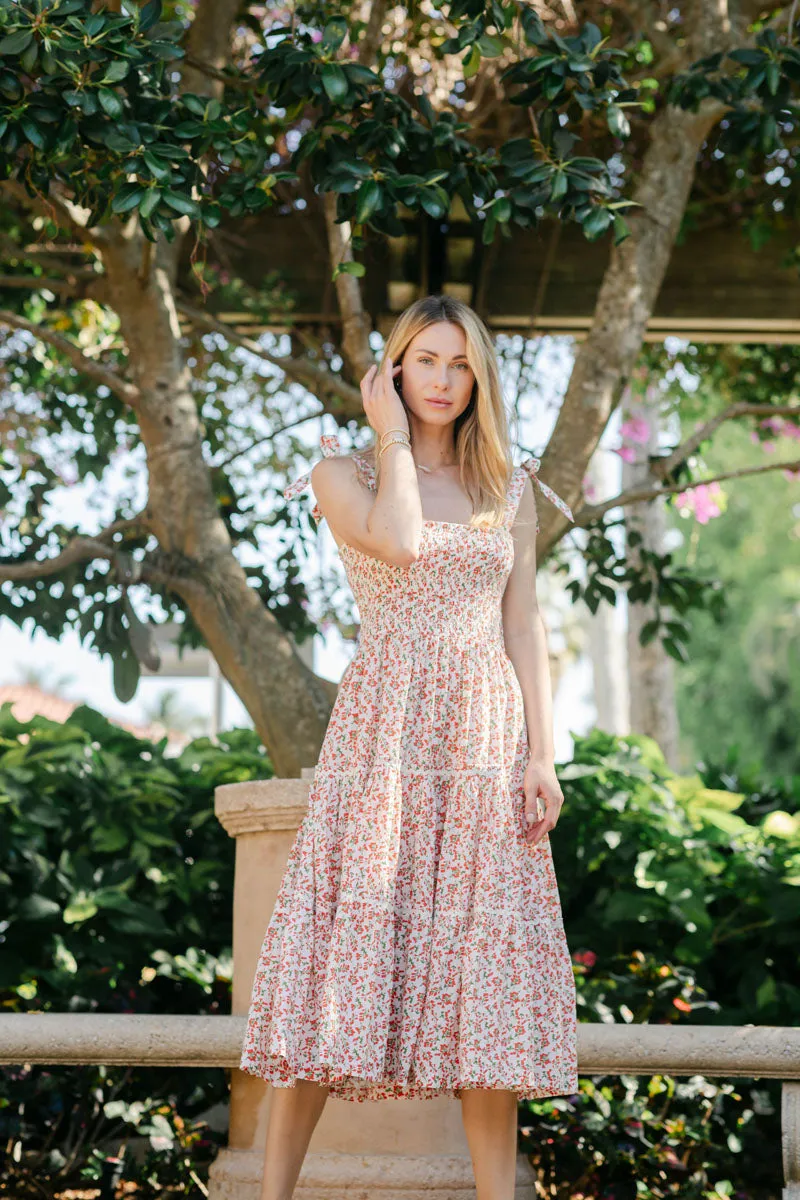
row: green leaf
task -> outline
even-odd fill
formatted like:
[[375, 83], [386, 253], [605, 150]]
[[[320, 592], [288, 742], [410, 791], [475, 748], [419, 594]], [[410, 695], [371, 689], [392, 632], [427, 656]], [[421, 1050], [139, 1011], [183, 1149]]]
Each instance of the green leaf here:
[[139, 208], [140, 215], [145, 218], [149, 218], [162, 199], [162, 195], [158, 188], [153, 187], [149, 189], [140, 203]]
[[478, 39], [476, 44], [481, 56], [488, 58], [498, 57], [503, 51], [504, 47], [503, 39], [497, 36], [485, 34]]
[[112, 212], [119, 214], [127, 212], [137, 206], [145, 194], [145, 190], [140, 184], [132, 182], [127, 182], [121, 187], [119, 191], [112, 200], [111, 206]]
[[131, 652], [113, 655], [113, 684], [116, 697], [122, 703], [127, 703], [135, 696], [140, 676], [140, 666], [136, 656]]
[[346, 273], [356, 277], [363, 277], [366, 272], [365, 264], [355, 261], [346, 262], [339, 265], [339, 272]]
[[340, 101], [348, 94], [349, 88], [347, 77], [342, 68], [336, 64], [328, 63], [322, 67], [322, 84], [329, 99], [335, 103]]
[[738, 49], [730, 52], [728, 57], [744, 65], [751, 66], [759, 66], [765, 63], [767, 56], [763, 51], [751, 49]]
[[120, 826], [95, 828], [92, 832], [91, 837], [92, 846], [98, 850], [109, 853], [114, 853], [126, 847], [130, 840], [130, 834]]
[[584, 234], [590, 241], [597, 238], [608, 229], [612, 222], [612, 214], [605, 208], [596, 208], [590, 214], [582, 223], [582, 227]]
[[677, 661], [685, 663], [689, 661], [689, 656], [686, 648], [684, 644], [666, 636], [662, 641], [663, 646], [666, 652]]
[[109, 63], [106, 69], [105, 74], [102, 80], [104, 84], [116, 83], [120, 82], [127, 76], [130, 69], [130, 63], [123, 59], [118, 59]]
[[33, 34], [31, 28], [23, 28], [1, 39], [0, 40], [0, 55], [8, 55], [21, 54], [33, 39]]
[[550, 198], [554, 203], [560, 200], [566, 195], [568, 188], [568, 179], [565, 171], [559, 169], [554, 172], [551, 185], [550, 194]]
[[20, 122], [20, 126], [28, 141], [41, 150], [45, 148], [45, 137], [35, 123], [29, 118], [23, 117]]
[[508, 197], [504, 196], [498, 198], [493, 206], [495, 218], [498, 223], [506, 223], [510, 220], [512, 212], [512, 204]]
[[481, 61], [481, 54], [477, 44], [472, 46], [463, 61], [463, 73], [464, 79], [468, 79], [474, 76], [479, 70]]
[[60, 906], [52, 900], [38, 894], [33, 894], [24, 898], [17, 909], [17, 918], [24, 920], [37, 920], [46, 919], [60, 913]]
[[98, 909], [93, 899], [86, 894], [81, 892], [74, 897], [67, 906], [63, 913], [63, 919], [65, 923], [70, 924], [78, 923], [89, 919], [97, 913]]
[[193, 200], [185, 196], [170, 189], [167, 189], [162, 196], [168, 205], [181, 214], [196, 217], [200, 217], [200, 209], [197, 203]]
[[98, 89], [97, 94], [100, 104], [106, 115], [113, 119], [117, 119], [122, 115], [123, 109], [122, 103], [118, 95], [114, 92], [107, 88], [102, 87]]
[[439, 219], [447, 214], [449, 207], [449, 198], [442, 188], [437, 188], [430, 189], [422, 189], [419, 195], [419, 201], [423, 209], [433, 218]]
[[348, 32], [348, 25], [347, 20], [343, 17], [334, 17], [325, 25], [321, 43], [326, 49], [335, 50], [339, 48]]
[[355, 222], [360, 224], [368, 220], [381, 205], [382, 195], [381, 187], [378, 181], [374, 179], [369, 179], [361, 186], [356, 194]]
[[647, 645], [654, 640], [659, 630], [660, 624], [657, 619], [651, 619], [643, 624], [640, 631], [639, 641], [642, 646]]
[[206, 108], [206, 101], [199, 97], [191, 93], [187, 93], [182, 97], [184, 106], [194, 115], [201, 118], [205, 116]]
[[145, 150], [142, 157], [145, 164], [155, 179], [161, 182], [169, 181], [172, 177], [172, 168], [163, 163], [153, 154], [149, 150]]
[[162, 5], [160, 0], [151, 0], [140, 10], [139, 26], [140, 30], [144, 32], [153, 27], [160, 20], [162, 12]]
[[33, 39], [20, 57], [20, 64], [24, 72], [28, 74], [32, 73], [35, 67], [38, 58], [39, 48], [38, 43]]
[[616, 214], [613, 219], [613, 243], [615, 246], [620, 244], [630, 236], [631, 231], [627, 223], [621, 215]]
[[184, 56], [184, 50], [172, 43], [159, 41], [149, 43], [149, 51], [158, 59], [168, 61], [175, 58], [180, 58]]

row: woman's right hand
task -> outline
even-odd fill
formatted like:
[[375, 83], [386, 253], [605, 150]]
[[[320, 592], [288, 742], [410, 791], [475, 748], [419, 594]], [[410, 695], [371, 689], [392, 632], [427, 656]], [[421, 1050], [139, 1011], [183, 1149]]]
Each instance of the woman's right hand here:
[[395, 387], [395, 378], [401, 370], [401, 365], [393, 366], [391, 359], [387, 355], [381, 369], [374, 365], [369, 369], [360, 382], [365, 414], [370, 425], [375, 431], [379, 438], [389, 429], [402, 429], [410, 434], [406, 409]]

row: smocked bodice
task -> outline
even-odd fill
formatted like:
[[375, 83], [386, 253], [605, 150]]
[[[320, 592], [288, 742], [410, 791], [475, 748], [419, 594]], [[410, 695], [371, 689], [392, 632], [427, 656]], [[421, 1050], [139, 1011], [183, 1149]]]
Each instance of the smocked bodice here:
[[502, 638], [501, 599], [513, 562], [513, 541], [507, 527], [481, 528], [453, 523], [425, 521], [418, 558], [406, 568], [387, 563], [345, 544], [339, 553], [360, 612], [362, 641], [375, 634], [393, 633], [402, 641], [407, 638], [417, 643], [428, 634], [453, 637], [463, 642], [485, 643], [487, 639]]
[[[427, 638], [452, 638], [466, 645], [486, 645], [489, 640], [502, 644], [501, 600], [514, 559], [514, 545], [511, 528], [522, 493], [526, 473], [531, 475], [541, 491], [572, 521], [572, 514], [565, 502], [537, 478], [538, 459], [528, 458], [511, 473], [502, 524], [495, 527], [480, 527], [454, 522], [424, 521], [419, 557], [407, 567], [388, 563], [345, 543], [338, 549], [361, 619], [360, 643], [391, 633], [401, 647], [405, 641], [418, 651]], [[352, 455], [366, 486], [376, 489], [373, 467], [365, 457]], [[301, 491], [310, 483], [310, 470], [283, 491], [287, 499]], [[325, 456], [342, 452], [336, 437], [324, 434], [320, 441]], [[318, 521], [322, 515], [316, 502], [311, 512]]]

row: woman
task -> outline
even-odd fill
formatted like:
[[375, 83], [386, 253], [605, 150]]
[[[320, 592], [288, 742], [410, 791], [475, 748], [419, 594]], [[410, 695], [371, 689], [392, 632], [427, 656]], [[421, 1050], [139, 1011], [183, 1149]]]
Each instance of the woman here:
[[532, 481], [572, 520], [568, 506], [536, 478], [537, 459], [513, 468], [497, 362], [489, 332], [470, 307], [446, 296], [416, 301], [401, 315], [387, 340], [382, 367], [369, 369], [361, 383], [365, 413], [378, 441], [369, 453], [339, 454], [336, 438], [322, 437], [325, 457], [284, 491], [288, 498], [312, 483], [315, 518], [326, 517], [359, 606], [359, 646], [341, 681], [310, 791], [309, 810], [292, 848], [256, 972], [240, 1068], [273, 1083], [262, 1200], [285, 1200], [292, 1194], [309, 1141], [328, 1094], [352, 1100], [459, 1095], [480, 1200], [513, 1200], [518, 1098], [571, 1094], [577, 1089], [575, 988], [548, 835], [557, 823], [563, 797], [555, 772], [547, 646], [535, 595], [537, 514]]

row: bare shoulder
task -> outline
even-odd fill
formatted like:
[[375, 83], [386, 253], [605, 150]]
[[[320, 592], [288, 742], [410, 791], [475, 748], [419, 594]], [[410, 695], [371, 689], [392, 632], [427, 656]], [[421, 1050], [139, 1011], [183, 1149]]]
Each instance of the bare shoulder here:
[[327, 456], [317, 461], [311, 469], [310, 480], [316, 498], [322, 509], [335, 513], [341, 505], [351, 503], [355, 504], [359, 502], [363, 493], [365, 483], [360, 466], [353, 455], [347, 454]]
[[523, 483], [520, 493], [520, 497], [512, 524], [512, 529], [515, 535], [523, 536], [529, 532], [535, 534], [537, 523], [537, 510], [536, 499], [533, 482], [528, 474], [524, 473]]

